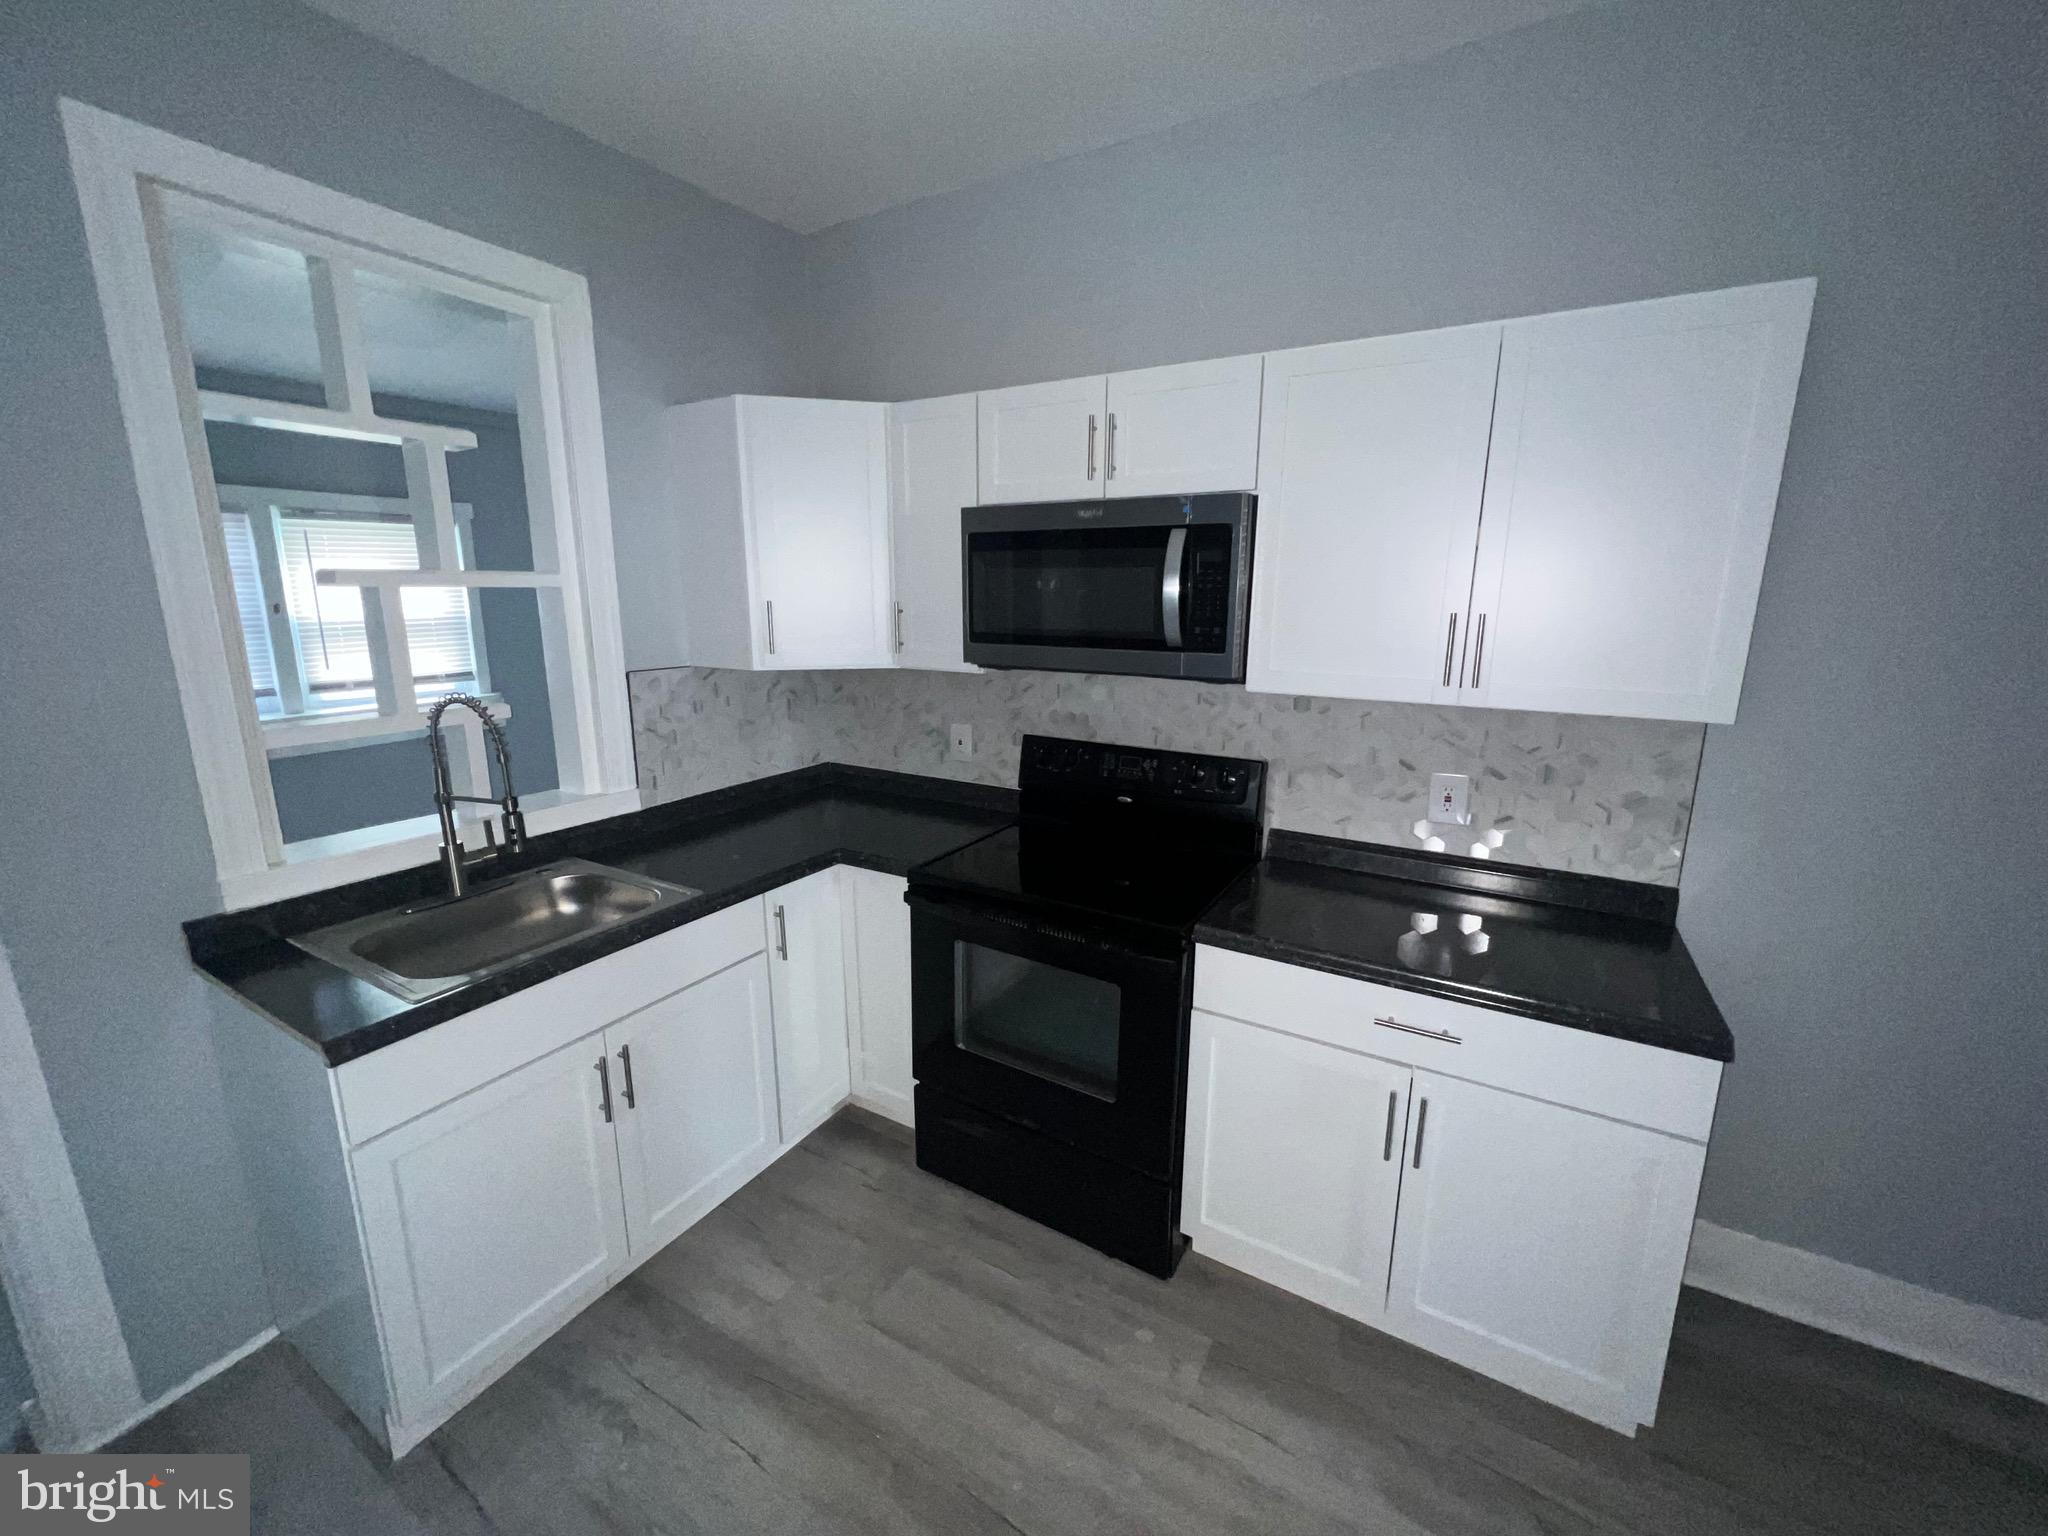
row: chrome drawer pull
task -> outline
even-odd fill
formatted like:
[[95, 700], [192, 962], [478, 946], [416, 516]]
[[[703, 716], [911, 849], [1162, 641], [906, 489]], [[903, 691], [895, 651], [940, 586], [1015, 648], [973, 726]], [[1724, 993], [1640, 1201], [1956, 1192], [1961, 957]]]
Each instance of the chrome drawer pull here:
[[1454, 1044], [1462, 1044], [1462, 1038], [1447, 1031], [1426, 1029], [1421, 1027], [1403, 1023], [1390, 1017], [1376, 1017], [1373, 1021], [1376, 1025], [1397, 1031]]

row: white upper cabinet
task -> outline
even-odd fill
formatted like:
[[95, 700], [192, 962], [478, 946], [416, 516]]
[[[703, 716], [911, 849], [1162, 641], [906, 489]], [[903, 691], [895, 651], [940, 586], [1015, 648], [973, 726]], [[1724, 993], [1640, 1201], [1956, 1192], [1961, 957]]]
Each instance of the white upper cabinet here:
[[671, 414], [678, 511], [688, 524], [693, 557], [678, 574], [694, 665], [747, 669], [886, 667], [893, 661], [893, 617], [885, 405], [858, 402], [741, 395], [677, 407]]
[[977, 401], [973, 394], [895, 404], [888, 408], [890, 493], [895, 577], [894, 647], [897, 666], [931, 670], [978, 671], [962, 661], [963, 614], [960, 510], [977, 504]]
[[1468, 701], [1497, 707], [1727, 722], [1735, 717], [1814, 295], [1810, 279], [1530, 319], [1506, 325], [1494, 436], [1473, 597], [1485, 637], [1475, 634]]
[[1258, 474], [1261, 356], [1252, 355], [1131, 371], [988, 392], [979, 395], [979, 490], [982, 504], [1252, 490]]
[[1098, 376], [984, 392], [979, 395], [979, 504], [1081, 499], [1105, 494], [1103, 450], [1107, 398], [1105, 378]]
[[1253, 355], [1115, 373], [1108, 377], [1103, 460], [1103, 495], [1119, 497], [1252, 489], [1257, 483], [1262, 356]]
[[1417, 702], [1455, 701], [1475, 543], [1478, 537], [1501, 326], [1485, 325], [1282, 351], [1265, 358], [1258, 511], [1246, 687], [1262, 691]]

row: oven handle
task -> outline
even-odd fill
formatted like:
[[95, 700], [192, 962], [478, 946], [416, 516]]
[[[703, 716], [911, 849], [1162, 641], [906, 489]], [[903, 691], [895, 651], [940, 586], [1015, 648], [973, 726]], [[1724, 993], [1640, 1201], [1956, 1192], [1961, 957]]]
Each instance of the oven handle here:
[[1091, 934], [1057, 922], [1040, 920], [1011, 910], [928, 891], [911, 890], [905, 899], [914, 912], [922, 911], [961, 930], [1008, 930], [1114, 957], [1120, 968], [1143, 966], [1177, 970], [1181, 962], [1177, 946], [1172, 953], [1152, 952], [1126, 941]]
[[1161, 598], [1164, 638], [1167, 648], [1179, 650], [1183, 645], [1181, 613], [1183, 559], [1187, 533], [1186, 526], [1171, 529], [1166, 545]]

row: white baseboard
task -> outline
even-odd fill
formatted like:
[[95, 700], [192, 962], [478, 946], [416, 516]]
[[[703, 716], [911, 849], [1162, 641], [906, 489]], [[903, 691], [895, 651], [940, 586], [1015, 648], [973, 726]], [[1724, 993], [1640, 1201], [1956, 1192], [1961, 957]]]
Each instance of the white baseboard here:
[[75, 1448], [81, 1453], [94, 1451], [140, 1425], [176, 1401], [237, 1364], [277, 1338], [278, 1330], [274, 1325], [265, 1328], [245, 1342], [146, 1404], [122, 1422], [102, 1432], [95, 1432], [91, 1443]]
[[1684, 1276], [1686, 1284], [2039, 1401], [2048, 1402], [2048, 1323], [2018, 1318], [1833, 1259], [1700, 1221], [1696, 1225]]

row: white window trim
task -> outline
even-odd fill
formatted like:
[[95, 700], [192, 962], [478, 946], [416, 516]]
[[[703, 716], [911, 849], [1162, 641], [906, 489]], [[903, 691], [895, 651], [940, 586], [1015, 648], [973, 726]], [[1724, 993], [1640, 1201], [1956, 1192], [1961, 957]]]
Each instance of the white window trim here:
[[[202, 407], [176, 323], [159, 300], [161, 247], [149, 238], [160, 195], [196, 194], [273, 237], [280, 221], [300, 249], [419, 280], [424, 268], [435, 285], [523, 315], [535, 328], [539, 366], [525, 382], [546, 440], [537, 489], [550, 507], [567, 511], [557, 586], [542, 595], [562, 607], [570, 654], [550, 658], [573, 679], [574, 706], [553, 711], [563, 789], [525, 801], [531, 830], [541, 832], [637, 808], [588, 290], [582, 276], [67, 99], [60, 104], [174, 664], [225, 907], [257, 904], [429, 861], [439, 839], [403, 823], [361, 834], [371, 845], [332, 851], [279, 845], [265, 757], [224, 560], [211, 474], [206, 473]], [[360, 386], [349, 396], [365, 436], [383, 430]]]

